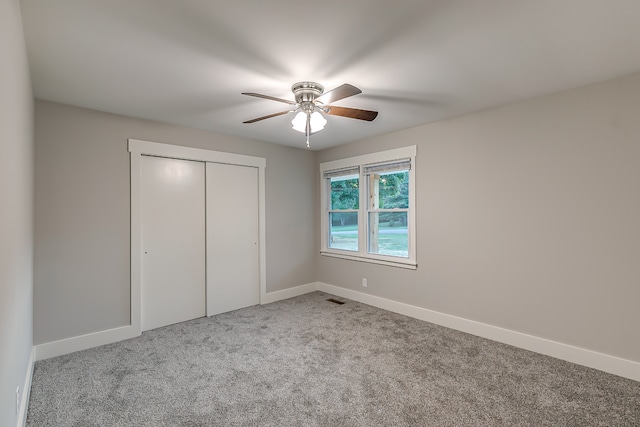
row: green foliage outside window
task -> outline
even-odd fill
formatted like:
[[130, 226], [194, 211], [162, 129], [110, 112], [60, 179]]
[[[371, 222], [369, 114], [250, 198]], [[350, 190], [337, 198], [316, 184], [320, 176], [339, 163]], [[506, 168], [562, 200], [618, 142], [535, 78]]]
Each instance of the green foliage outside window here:
[[[400, 172], [382, 175], [379, 181], [379, 209], [408, 208], [409, 198], [409, 174], [407, 170], [404, 172]], [[406, 226], [406, 215], [400, 217], [388, 212], [382, 212], [379, 216], [379, 222], [386, 223], [389, 227], [400, 226]], [[401, 218], [399, 222], [397, 218]]]
[[331, 210], [357, 209], [359, 208], [359, 179], [336, 180], [331, 182]]
[[[381, 175], [379, 182], [379, 209], [392, 209], [396, 208], [403, 209], [408, 208], [409, 198], [409, 171], [404, 171]], [[353, 179], [331, 180], [331, 209], [336, 210], [359, 209], [359, 179], [355, 178]], [[380, 223], [386, 223], [389, 227], [398, 226], [406, 226], [406, 215], [402, 217], [404, 220], [397, 221], [398, 216], [393, 215], [392, 213], [382, 212], [379, 217]], [[355, 223], [356, 216], [336, 213], [332, 217], [333, 221], [333, 225], [351, 225]]]
[[[331, 210], [344, 210], [351, 209], [355, 210], [359, 209], [359, 181], [358, 177], [353, 179], [339, 180], [331, 180]], [[332, 216], [333, 225], [339, 225], [341, 226], [357, 224], [357, 215], [346, 213], [334, 213]]]

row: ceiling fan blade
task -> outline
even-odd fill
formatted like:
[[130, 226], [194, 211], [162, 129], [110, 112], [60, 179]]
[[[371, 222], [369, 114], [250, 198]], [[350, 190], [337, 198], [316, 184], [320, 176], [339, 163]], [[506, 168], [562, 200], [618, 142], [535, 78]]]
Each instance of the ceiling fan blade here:
[[244, 95], [252, 96], [260, 98], [272, 100], [274, 101], [286, 103], [292, 105], [297, 105], [296, 102], [279, 98], [273, 97], [266, 95], [255, 93], [241, 93]]
[[327, 106], [324, 110], [327, 114], [345, 117], [368, 121], [373, 121], [377, 117], [378, 113], [377, 111], [366, 110], [350, 108], [333, 106]]
[[250, 120], [242, 122], [246, 124], [254, 123], [258, 121], [286, 114], [292, 112], [292, 110], [286, 110], [288, 111], [283, 111], [265, 116], [260, 117]]
[[362, 91], [354, 86], [349, 84], [344, 84], [340, 86], [325, 93], [317, 98], [315, 99], [326, 105], [345, 98], [362, 93]]

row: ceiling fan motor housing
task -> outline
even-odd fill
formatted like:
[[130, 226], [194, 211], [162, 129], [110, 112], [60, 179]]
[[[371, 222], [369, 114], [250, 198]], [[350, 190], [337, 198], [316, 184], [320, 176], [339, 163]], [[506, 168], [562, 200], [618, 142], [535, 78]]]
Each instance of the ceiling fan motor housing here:
[[296, 102], [299, 104], [302, 110], [309, 113], [315, 111], [315, 99], [324, 93], [324, 87], [318, 83], [312, 82], [299, 82], [292, 85], [291, 89], [295, 97]]

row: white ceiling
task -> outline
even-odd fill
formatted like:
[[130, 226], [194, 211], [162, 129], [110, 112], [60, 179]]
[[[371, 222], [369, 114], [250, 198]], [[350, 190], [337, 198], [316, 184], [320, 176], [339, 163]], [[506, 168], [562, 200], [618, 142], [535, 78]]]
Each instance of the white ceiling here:
[[240, 92], [255, 92], [293, 100], [290, 88], [296, 81], [311, 80], [323, 84], [327, 91], [345, 82], [359, 87], [364, 93], [338, 102], [334, 105], [376, 110], [381, 114], [372, 123], [329, 115], [326, 129], [311, 136], [311, 147], [316, 150], [524, 99], [547, 94], [640, 71], [640, 1], [636, 0], [295, 0], [93, 0], [21, 0], [23, 19], [35, 97], [42, 99], [303, 148], [305, 136], [291, 129], [289, 114], [247, 125], [242, 121], [288, 109], [286, 104], [245, 96]]

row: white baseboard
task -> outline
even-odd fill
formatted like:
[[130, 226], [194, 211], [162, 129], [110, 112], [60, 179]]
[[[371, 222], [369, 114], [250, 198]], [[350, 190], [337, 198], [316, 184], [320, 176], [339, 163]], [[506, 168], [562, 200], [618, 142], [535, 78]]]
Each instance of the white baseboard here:
[[291, 298], [315, 291], [317, 290], [318, 282], [307, 284], [285, 289], [283, 290], [266, 293], [261, 300], [261, 304], [268, 304], [274, 302]]
[[603, 371], [640, 382], [640, 363], [578, 347], [482, 323], [403, 303], [324, 283], [317, 283], [315, 289], [334, 295], [350, 299], [390, 311], [436, 324], [531, 351]]
[[28, 407], [33, 374], [34, 366], [36, 359], [36, 351], [35, 347], [32, 347], [30, 354], [25, 380], [23, 385], [18, 416], [17, 427], [22, 427], [26, 426]]
[[36, 348], [36, 360], [42, 360], [50, 358], [111, 343], [135, 337], [140, 335], [140, 331], [130, 325], [74, 337], [37, 345]]
[[[125, 326], [55, 341], [41, 344], [35, 346], [37, 358], [36, 360], [42, 360], [115, 342], [139, 336], [141, 332], [136, 330], [132, 325]], [[310, 283], [304, 285], [264, 294], [261, 299], [261, 304], [266, 304], [306, 294], [317, 290], [317, 283]]]
[[[262, 295], [261, 304], [266, 304], [298, 296], [315, 291], [322, 291], [337, 296], [347, 298], [383, 309], [481, 337], [596, 369], [640, 382], [640, 363], [578, 347], [510, 330], [495, 326], [431, 310], [344, 288], [320, 282], [315, 282]], [[43, 344], [35, 346], [35, 360], [41, 360], [139, 336], [140, 332], [129, 326], [122, 327], [94, 333]]]

